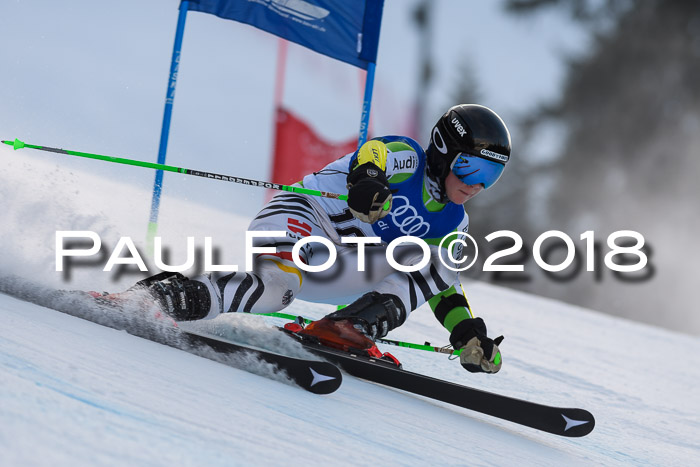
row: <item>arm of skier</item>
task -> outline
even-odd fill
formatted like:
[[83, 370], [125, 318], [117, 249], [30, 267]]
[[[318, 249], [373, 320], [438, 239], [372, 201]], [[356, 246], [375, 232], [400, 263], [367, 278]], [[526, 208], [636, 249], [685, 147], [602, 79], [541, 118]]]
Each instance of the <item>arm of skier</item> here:
[[[450, 332], [450, 342], [454, 349], [461, 349], [460, 362], [465, 369], [471, 372], [497, 373], [500, 369], [502, 362], [499, 346], [503, 337], [492, 339], [487, 336], [486, 326], [482, 318], [474, 316], [457, 274], [456, 282], [449, 288], [430, 299], [429, 304], [439, 322]], [[462, 255], [461, 245], [455, 243], [451, 257], [459, 261]], [[468, 216], [464, 228], [457, 228], [466, 232], [468, 221]], [[459, 266], [455, 262], [452, 267]], [[449, 241], [444, 243], [449, 246]], [[449, 258], [451, 255], [443, 255]]]
[[430, 305], [437, 319], [450, 333], [450, 341], [454, 349], [461, 349], [460, 362], [465, 369], [471, 372], [497, 373], [500, 369], [502, 362], [499, 346], [501, 337], [494, 340], [488, 337], [486, 326], [482, 318], [473, 316], [470, 305], [461, 288], [454, 285], [429, 300]]

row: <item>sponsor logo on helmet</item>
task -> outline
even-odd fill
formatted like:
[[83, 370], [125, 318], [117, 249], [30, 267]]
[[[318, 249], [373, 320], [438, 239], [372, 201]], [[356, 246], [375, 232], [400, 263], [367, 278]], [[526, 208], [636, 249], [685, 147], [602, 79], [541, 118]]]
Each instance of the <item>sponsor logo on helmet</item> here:
[[430, 225], [418, 214], [416, 210], [405, 196], [394, 196], [392, 209], [389, 215], [394, 223], [404, 235], [409, 235], [419, 237], [426, 235], [430, 229]]
[[379, 173], [378, 172], [377, 170], [373, 169], [368, 169], [367, 171], [367, 175], [368, 175], [371, 177], [377, 177]]
[[460, 137], [464, 137], [466, 135], [467, 131], [457, 117], [453, 117], [451, 121], [451, 122], [458, 133], [459, 133]]
[[443, 138], [439, 131], [437, 127], [434, 127], [432, 134], [432, 142], [441, 154], [447, 154], [448, 150]]
[[488, 158], [497, 160], [505, 163], [509, 160], [509, 156], [508, 156], [485, 149], [480, 150], [480, 154]]

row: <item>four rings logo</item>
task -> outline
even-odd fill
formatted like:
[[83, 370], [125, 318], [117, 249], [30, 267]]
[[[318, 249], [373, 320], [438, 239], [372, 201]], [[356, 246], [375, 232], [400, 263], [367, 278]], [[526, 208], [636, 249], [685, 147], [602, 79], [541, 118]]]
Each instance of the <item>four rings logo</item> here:
[[426, 235], [430, 229], [430, 225], [418, 214], [415, 208], [411, 206], [407, 198], [403, 196], [393, 196], [392, 210], [389, 215], [394, 223], [404, 235], [409, 235], [419, 237]]

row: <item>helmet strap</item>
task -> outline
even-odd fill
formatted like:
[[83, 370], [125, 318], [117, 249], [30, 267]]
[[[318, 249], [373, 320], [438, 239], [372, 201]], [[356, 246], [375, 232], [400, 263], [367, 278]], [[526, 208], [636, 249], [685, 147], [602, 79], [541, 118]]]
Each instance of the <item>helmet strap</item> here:
[[446, 205], [449, 201], [446, 190], [445, 182], [450, 170], [449, 165], [431, 144], [426, 151], [426, 156], [427, 160], [426, 169], [427, 181], [426, 185], [430, 195], [437, 201]]
[[446, 204], [449, 202], [447, 195], [445, 183], [445, 177], [439, 178], [433, 174], [429, 167], [426, 167], [425, 176], [426, 182], [423, 187], [427, 190], [430, 197], [439, 203]]

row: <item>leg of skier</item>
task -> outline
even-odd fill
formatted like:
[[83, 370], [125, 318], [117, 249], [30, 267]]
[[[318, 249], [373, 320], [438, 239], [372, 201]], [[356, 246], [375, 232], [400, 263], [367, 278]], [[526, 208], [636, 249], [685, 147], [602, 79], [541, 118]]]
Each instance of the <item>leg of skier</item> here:
[[[338, 261], [336, 266], [327, 272], [334, 278], [332, 283], [318, 281], [312, 275], [298, 298], [336, 304], [341, 296], [349, 305], [308, 326], [303, 332], [318, 338], [330, 345], [338, 346], [348, 344], [365, 348], [371, 347], [374, 339], [385, 336], [389, 331], [403, 324], [412, 310], [416, 309], [430, 299], [447, 290], [457, 282], [457, 274], [439, 261], [437, 246], [430, 246], [429, 262], [419, 270], [411, 272], [401, 272], [394, 269], [387, 260], [385, 246], [365, 247], [366, 271], [357, 271], [357, 249], [345, 247], [338, 256], [346, 261]], [[421, 248], [414, 245], [404, 245], [394, 250], [395, 259], [404, 266], [415, 266], [423, 260], [425, 254]]]
[[[439, 247], [430, 245], [430, 259], [424, 267], [414, 272], [400, 272], [392, 269], [382, 255], [366, 255], [370, 258], [368, 273], [352, 272], [352, 268], [344, 268], [334, 281], [339, 287], [326, 283], [322, 289], [315, 286], [311, 277], [300, 298], [307, 299], [306, 294], [320, 298], [329, 294], [347, 295], [351, 291], [365, 290], [369, 291], [346, 307], [331, 314], [307, 326], [303, 333], [315, 337], [325, 344], [342, 349], [350, 347], [366, 350], [374, 346], [373, 340], [384, 336], [391, 330], [403, 324], [409, 313], [428, 301], [437, 319], [450, 333], [450, 342], [455, 349], [461, 349], [460, 362], [464, 368], [471, 372], [497, 373], [501, 368], [501, 360], [499, 345], [503, 337], [493, 340], [487, 336], [487, 330], [482, 318], [473, 316], [458, 279], [455, 262], [444, 264], [439, 255]], [[404, 258], [397, 262], [406, 266], [417, 265], [424, 259], [422, 250], [410, 247], [395, 249]], [[357, 249], [352, 249], [348, 254], [351, 264], [356, 265]], [[443, 254], [445, 260], [451, 256]], [[383, 246], [378, 250], [384, 252]]]
[[[143, 284], [157, 299], [168, 314], [177, 320], [212, 319], [221, 313], [234, 312], [267, 313], [281, 310], [290, 304], [300, 291], [305, 281], [306, 273], [294, 264], [291, 254], [294, 244], [306, 236], [326, 236], [316, 211], [304, 196], [289, 194], [281, 194], [274, 197], [258, 214], [249, 226], [248, 231], [284, 231], [285, 237], [257, 237], [254, 243], [255, 247], [274, 247], [277, 252], [260, 254], [256, 257], [253, 272], [221, 272], [206, 274], [190, 279], [180, 275], [172, 275], [166, 278], [157, 275]], [[313, 264], [315, 254], [314, 249], [326, 249], [321, 244], [307, 244], [299, 253], [300, 260], [308, 264]]]

